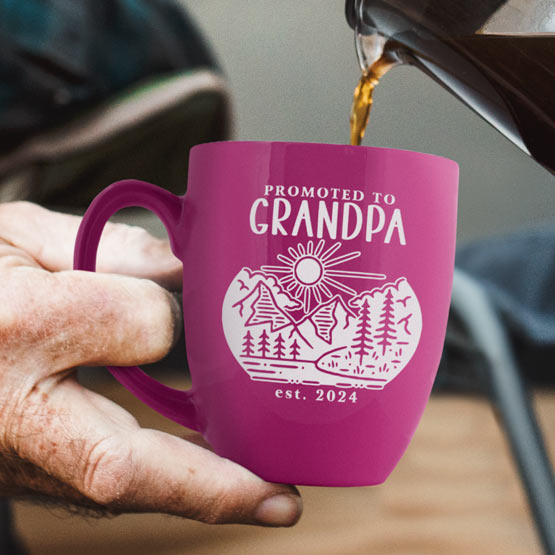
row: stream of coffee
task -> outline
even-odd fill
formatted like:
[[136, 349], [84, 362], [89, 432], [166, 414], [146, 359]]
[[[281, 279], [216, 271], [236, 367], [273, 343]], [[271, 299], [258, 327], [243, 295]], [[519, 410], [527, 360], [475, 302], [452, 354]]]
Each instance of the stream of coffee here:
[[384, 54], [362, 75], [355, 89], [353, 99], [350, 118], [350, 145], [360, 145], [364, 136], [368, 124], [373, 101], [373, 93], [376, 86], [381, 78], [396, 62], [391, 60], [388, 55]]

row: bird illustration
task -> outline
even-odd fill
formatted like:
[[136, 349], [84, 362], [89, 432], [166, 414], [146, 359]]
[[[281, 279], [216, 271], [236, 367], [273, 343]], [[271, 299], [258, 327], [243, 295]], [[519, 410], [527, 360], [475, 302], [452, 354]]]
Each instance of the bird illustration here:
[[240, 285], [240, 291], [244, 290], [244, 289], [248, 290], [248, 288], [245, 284], [243, 280], [238, 280], [238, 282]]
[[399, 299], [395, 302], [398, 302], [402, 304], [406, 309], [406, 305], [409, 299], [410, 299], [410, 295], [402, 299]]
[[403, 318], [398, 321], [398, 325], [402, 323], [404, 323], [405, 331], [408, 335], [411, 335], [411, 333], [408, 328], [408, 326], [409, 320], [412, 315], [412, 313]]

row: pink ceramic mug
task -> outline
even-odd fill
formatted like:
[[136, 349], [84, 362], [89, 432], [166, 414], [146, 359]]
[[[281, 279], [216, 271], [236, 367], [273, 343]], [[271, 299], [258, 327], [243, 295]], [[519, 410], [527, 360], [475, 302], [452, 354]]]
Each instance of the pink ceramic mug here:
[[269, 481], [305, 485], [352, 486], [380, 484], [387, 478], [407, 447], [425, 407], [440, 360], [449, 308], [454, 263], [458, 170], [457, 163], [439, 156], [384, 148], [277, 142], [222, 142], [198, 145], [190, 153], [188, 193], [182, 198], [148, 183], [132, 180], [116, 182], [97, 196], [84, 216], [75, 246], [75, 269], [94, 271], [98, 244], [104, 224], [115, 211], [128, 206], [142, 206], [155, 212], [166, 226], [174, 254], [183, 261], [183, 311], [192, 388], [184, 392], [164, 386], [137, 368], [109, 368], [113, 375], [141, 400], [168, 418], [201, 432], [217, 453], [239, 463]]

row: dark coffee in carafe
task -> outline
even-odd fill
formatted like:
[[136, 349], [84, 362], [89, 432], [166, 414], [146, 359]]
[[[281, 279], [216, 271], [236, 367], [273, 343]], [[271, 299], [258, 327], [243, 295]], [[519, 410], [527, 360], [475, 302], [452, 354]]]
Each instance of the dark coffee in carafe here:
[[[551, 32], [547, 8], [538, 9], [544, 0], [524, 3], [516, 0], [507, 8], [507, 2], [498, 0], [362, 0], [347, 0], [347, 20], [364, 38], [373, 35], [383, 40], [383, 49], [373, 52], [355, 94], [351, 124], [351, 141], [354, 145], [362, 138], [374, 88], [384, 72], [397, 63], [415, 65], [474, 110], [538, 162], [553, 172], [555, 167], [555, 33]], [[523, 14], [520, 19], [513, 14]], [[531, 32], [519, 32], [528, 28]]]

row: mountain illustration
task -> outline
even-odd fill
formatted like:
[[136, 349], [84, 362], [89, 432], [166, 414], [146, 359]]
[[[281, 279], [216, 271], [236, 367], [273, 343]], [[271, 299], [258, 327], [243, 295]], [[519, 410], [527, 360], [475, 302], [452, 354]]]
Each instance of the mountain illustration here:
[[241, 317], [247, 317], [244, 326], [252, 326], [266, 324], [270, 324], [270, 329], [273, 333], [277, 329], [295, 323], [283, 310], [279, 308], [272, 292], [269, 287], [260, 280], [255, 287], [240, 300], [232, 306], [238, 307]]
[[316, 336], [328, 344], [332, 343], [334, 331], [339, 330], [346, 330], [355, 316], [338, 294], [326, 302], [320, 305], [298, 323], [299, 329], [303, 331], [303, 334], [310, 335], [307, 328], [312, 327]]
[[[253, 381], [283, 384], [289, 383], [311, 386], [322, 385], [380, 390], [404, 370], [417, 349], [422, 329], [422, 314], [418, 299], [406, 277], [400, 276], [370, 289], [365, 288], [366, 283], [357, 290], [344, 288], [332, 296], [328, 288], [322, 290], [330, 296], [326, 297], [312, 285], [295, 286], [296, 280], [302, 284], [318, 277], [314, 271], [315, 263], [310, 264], [288, 273], [280, 270], [279, 275], [286, 273], [286, 277], [278, 279], [266, 272], [243, 267], [231, 282], [224, 299], [222, 310], [222, 322], [226, 339], [235, 359]], [[307, 249], [302, 260], [314, 260], [325, 270], [312, 244], [312, 254]], [[345, 270], [345, 278], [357, 279], [351, 275]]]

